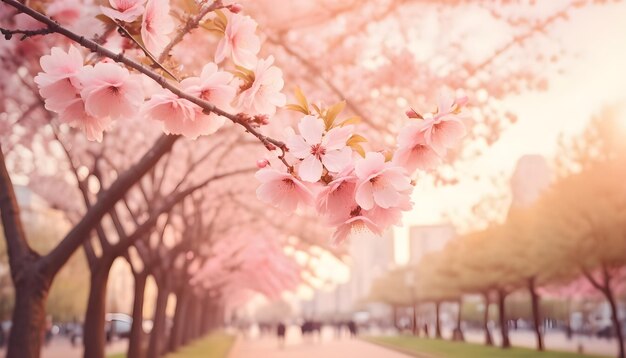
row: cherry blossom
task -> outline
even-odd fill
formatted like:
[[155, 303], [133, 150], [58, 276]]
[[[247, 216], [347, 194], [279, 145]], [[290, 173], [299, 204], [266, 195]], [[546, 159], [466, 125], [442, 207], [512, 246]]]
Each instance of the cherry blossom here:
[[127, 69], [116, 64], [100, 62], [93, 66], [85, 66], [82, 70], [79, 76], [83, 87], [80, 92], [81, 96], [85, 102], [85, 109], [91, 115], [97, 117], [105, 117], [109, 116], [113, 119], [124, 117], [133, 117], [137, 112], [144, 99], [143, 92], [140, 81], [133, 77]]
[[144, 13], [144, 5], [147, 0], [109, 0], [110, 7], [100, 6], [102, 13], [110, 18], [120, 20], [126, 22], [132, 22]]
[[69, 124], [72, 127], [77, 128], [84, 132], [88, 140], [101, 142], [103, 138], [103, 132], [110, 126], [111, 118], [107, 116], [105, 117], [94, 117], [85, 111], [85, 105], [82, 99], [79, 97], [67, 104], [65, 109], [60, 114], [59, 118], [61, 122]]
[[66, 25], [71, 25], [80, 19], [81, 11], [81, 3], [77, 0], [64, 0], [60, 1], [56, 1], [51, 3], [46, 10], [47, 14], [61, 24]]
[[40, 94], [44, 99], [46, 104], [46, 108], [59, 113], [65, 108], [67, 102], [74, 100], [77, 94], [77, 88], [80, 84], [78, 76], [83, 67], [83, 58], [81, 53], [74, 46], [70, 46], [67, 52], [58, 47], [52, 48], [50, 55], [41, 56], [40, 63], [43, 70], [34, 78], [34, 82], [38, 85]]
[[274, 56], [269, 56], [266, 60], [259, 59], [254, 70], [254, 80], [250, 83], [244, 83], [242, 92], [239, 95], [237, 105], [242, 111], [260, 114], [270, 115], [274, 115], [276, 111], [276, 107], [281, 107], [285, 105], [286, 101], [286, 96], [280, 92], [284, 86], [284, 82], [282, 76], [282, 70], [272, 65], [274, 61]]
[[356, 201], [360, 207], [366, 210], [369, 210], [377, 206], [385, 209], [399, 206], [403, 200], [403, 196], [408, 196], [407, 190], [412, 188], [409, 177], [408, 179], [403, 168], [396, 166], [390, 162], [386, 162], [383, 154], [375, 152], [368, 152], [365, 158], [358, 160], [355, 164], [355, 172], [359, 180], [355, 195]]
[[358, 178], [354, 174], [349, 172], [339, 176], [322, 189], [318, 195], [316, 203], [316, 208], [318, 212], [328, 218], [329, 224], [336, 225], [344, 222], [350, 217], [351, 213], [357, 206], [354, 197]]
[[291, 213], [295, 211], [299, 204], [312, 205], [314, 201], [314, 194], [310, 188], [292, 175], [273, 168], [262, 168], [255, 174], [255, 178], [262, 183], [256, 190], [257, 196], [260, 200], [266, 203], [277, 207], [287, 213]]
[[[210, 63], [205, 65], [201, 73], [200, 77], [190, 77], [182, 81], [181, 85], [188, 93], [207, 101], [224, 110], [230, 110], [230, 104], [233, 100], [236, 94], [236, 89], [230, 85], [233, 77], [230, 73], [218, 70], [216, 63]], [[218, 130], [224, 124], [225, 118], [213, 113], [207, 115], [203, 114], [202, 108], [195, 106], [196, 112], [194, 120], [194, 125], [196, 134], [190, 137], [194, 138], [200, 135], [206, 135], [211, 134]]]
[[459, 115], [460, 107], [468, 101], [464, 98], [456, 99], [450, 96], [442, 95], [438, 101], [438, 111], [434, 114], [425, 116], [424, 122], [422, 123], [423, 127], [424, 137], [426, 144], [432, 148], [435, 152], [441, 156], [445, 155], [447, 149], [451, 148], [457, 145], [461, 138], [465, 136], [466, 132], [465, 124], [463, 122], [463, 118]]
[[350, 163], [352, 155], [352, 149], [346, 146], [346, 142], [352, 134], [353, 126], [337, 127], [333, 128], [325, 133], [325, 124], [323, 120], [317, 116], [309, 115], [302, 118], [298, 125], [300, 135], [293, 135], [287, 141], [287, 145], [291, 153], [297, 158], [302, 160], [299, 166], [299, 175], [302, 180], [310, 182], [317, 182], [322, 176], [324, 167], [330, 172], [336, 173], [342, 170]]
[[169, 41], [168, 35], [173, 31], [175, 25], [173, 20], [169, 13], [170, 9], [169, 0], [148, 0], [146, 6], [141, 25], [141, 37], [147, 49], [154, 54], [159, 55], [167, 45]]
[[398, 148], [394, 154], [393, 159], [393, 163], [406, 168], [409, 172], [413, 172], [417, 169], [424, 170], [434, 169], [442, 160], [439, 156], [426, 142], [424, 131], [424, 122], [419, 123], [412, 123], [404, 127], [400, 132], [398, 139]]
[[358, 215], [350, 218], [338, 226], [333, 236], [332, 240], [335, 245], [341, 244], [347, 239], [352, 236], [371, 235], [381, 235], [383, 230], [365, 216]]
[[196, 106], [192, 103], [175, 95], [167, 90], [162, 92], [155, 94], [146, 102], [142, 108], [142, 115], [147, 118], [157, 120], [163, 122], [163, 131], [168, 134], [180, 134], [191, 138], [195, 138], [200, 135], [202, 129], [198, 128], [199, 121], [195, 121], [196, 111]]
[[257, 60], [256, 56], [260, 49], [260, 41], [258, 37], [255, 33], [258, 24], [248, 16], [237, 14], [232, 14], [229, 18], [224, 32], [224, 36], [218, 44], [215, 54], [215, 62], [220, 63], [230, 56], [233, 62], [237, 65], [249, 68], [253, 67]]

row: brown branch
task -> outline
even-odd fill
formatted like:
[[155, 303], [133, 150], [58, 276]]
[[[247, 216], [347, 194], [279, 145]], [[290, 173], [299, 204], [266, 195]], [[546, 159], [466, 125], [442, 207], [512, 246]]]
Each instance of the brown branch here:
[[168, 43], [162, 52], [159, 57], [159, 62], [163, 62], [169, 55], [174, 46], [181, 42], [186, 34], [198, 27], [203, 18], [209, 13], [220, 8], [224, 7], [221, 0], [215, 0], [211, 5], [203, 4], [199, 12], [196, 16], [188, 18], [187, 22], [181, 30], [177, 32], [176, 36]]
[[36, 30], [22, 30], [18, 29], [12, 30], [8, 29], [0, 28], [0, 31], [4, 36], [6, 40], [11, 40], [14, 35], [23, 35], [20, 39], [22, 41], [28, 38], [35, 36], [45, 35], [50, 34], [55, 32], [51, 28], [44, 28]]

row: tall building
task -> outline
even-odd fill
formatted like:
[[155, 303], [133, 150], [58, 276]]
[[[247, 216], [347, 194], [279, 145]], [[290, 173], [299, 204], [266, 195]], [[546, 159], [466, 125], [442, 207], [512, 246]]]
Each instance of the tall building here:
[[388, 231], [383, 237], [369, 236], [351, 240], [349, 244], [350, 264], [350, 279], [345, 283], [332, 287], [315, 290], [313, 299], [301, 302], [301, 312], [304, 317], [323, 318], [335, 315], [346, 315], [357, 310], [363, 309], [366, 305], [365, 301], [369, 294], [371, 286], [374, 280], [386, 272], [394, 263], [394, 243], [392, 230]]
[[455, 227], [449, 223], [443, 223], [445, 224], [423, 225], [416, 225], [409, 228], [409, 263], [418, 263], [424, 255], [432, 252], [441, 250], [447, 242], [455, 238], [457, 235]]

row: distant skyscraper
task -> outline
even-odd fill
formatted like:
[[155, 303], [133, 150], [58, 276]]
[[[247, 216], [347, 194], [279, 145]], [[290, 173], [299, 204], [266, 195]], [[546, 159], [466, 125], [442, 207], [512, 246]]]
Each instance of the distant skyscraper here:
[[543, 156], [539, 155], [524, 155], [518, 161], [515, 170], [511, 179], [511, 188], [513, 197], [511, 207], [521, 207], [530, 205], [536, 201], [544, 190], [550, 185], [551, 179], [551, 172], [547, 162]]
[[441, 250], [447, 242], [453, 239], [457, 236], [456, 230], [454, 226], [448, 223], [444, 224], [412, 226], [409, 229], [409, 263], [418, 263], [424, 255], [431, 252]]

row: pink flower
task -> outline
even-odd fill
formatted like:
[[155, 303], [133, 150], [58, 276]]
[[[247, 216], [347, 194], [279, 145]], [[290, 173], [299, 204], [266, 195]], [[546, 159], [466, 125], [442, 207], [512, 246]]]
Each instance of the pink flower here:
[[355, 192], [358, 178], [353, 173], [340, 177], [332, 181], [319, 192], [317, 199], [316, 208], [319, 213], [327, 217], [330, 225], [336, 225], [345, 221], [350, 218], [353, 211], [357, 206], [355, 199]]
[[426, 117], [422, 123], [425, 142], [429, 146], [437, 153], [441, 156], [445, 155], [447, 149], [456, 146], [459, 141], [466, 135], [466, 129], [461, 117], [458, 115], [461, 105], [467, 101], [464, 98], [458, 99], [446, 96], [440, 96], [438, 106], [438, 111], [430, 118]]
[[398, 148], [394, 154], [393, 159], [394, 164], [404, 167], [411, 173], [417, 169], [426, 170], [436, 167], [440, 162], [440, 156], [430, 146], [426, 144], [426, 140], [424, 136], [424, 127], [423, 123], [411, 123], [402, 129], [398, 137]]
[[302, 160], [299, 166], [298, 173], [302, 180], [310, 182], [317, 182], [321, 178], [324, 166], [330, 172], [336, 173], [342, 170], [350, 163], [352, 155], [352, 149], [346, 146], [346, 143], [352, 133], [352, 126], [336, 127], [325, 133], [325, 125], [323, 119], [313, 115], [309, 115], [302, 118], [298, 125], [300, 135], [294, 135], [287, 139], [287, 145], [290, 152], [297, 158]]
[[105, 63], [101, 62], [93, 66], [84, 67], [80, 75], [81, 82], [83, 87], [80, 93], [85, 103], [85, 108], [88, 113], [95, 117], [105, 117], [109, 116], [113, 119], [124, 117], [131, 117], [136, 114], [144, 99], [143, 91], [140, 80], [131, 75], [127, 69], [114, 63]]
[[366, 211], [378, 206], [385, 209], [399, 206], [403, 201], [403, 196], [408, 196], [407, 192], [412, 188], [410, 180], [405, 174], [404, 169], [385, 161], [383, 154], [375, 152], [368, 152], [365, 158], [357, 161], [355, 165], [355, 172], [359, 180], [357, 187], [355, 196], [357, 204]]
[[111, 121], [110, 117], [95, 117], [89, 114], [85, 110], [85, 105], [82, 99], [79, 97], [67, 104], [66, 108], [61, 112], [59, 118], [61, 122], [69, 124], [72, 127], [77, 128], [84, 132], [88, 140], [101, 142], [103, 138], [103, 133], [110, 125]]
[[290, 174], [271, 168], [262, 168], [255, 174], [255, 178], [261, 182], [261, 184], [256, 191], [257, 196], [261, 201], [279, 208], [284, 212], [291, 213], [295, 211], [299, 204], [313, 205], [314, 199], [314, 194], [306, 185]]
[[196, 105], [184, 99], [180, 98], [168, 91], [163, 92], [152, 96], [144, 105], [142, 109], [142, 113], [144, 117], [164, 122], [163, 123], [163, 129], [166, 134], [181, 134], [187, 137], [196, 138], [203, 130], [198, 126], [202, 124], [200, 121], [195, 121], [196, 111]]
[[80, 52], [74, 47], [70, 46], [67, 53], [57, 47], [52, 48], [50, 55], [41, 56], [40, 62], [43, 72], [41, 72], [34, 78], [34, 82], [39, 86], [41, 96], [45, 99], [47, 109], [60, 113], [65, 107], [68, 102], [74, 100], [77, 95], [77, 91], [80, 85], [78, 78], [79, 73], [83, 67], [83, 58]]
[[108, 0], [111, 7], [99, 6], [103, 14], [113, 19], [117, 19], [126, 22], [132, 22], [142, 15], [144, 11], [144, 4], [146, 0]]
[[244, 16], [239, 14], [232, 14], [229, 18], [224, 33], [224, 37], [219, 41], [215, 55], [215, 62], [219, 63], [231, 55], [233, 62], [237, 65], [250, 68], [256, 64], [256, 56], [260, 49], [260, 41], [258, 37], [255, 33], [258, 24], [248, 16]]
[[[191, 77], [182, 81], [181, 85], [185, 90], [188, 93], [201, 98], [224, 110], [230, 110], [230, 104], [233, 100], [236, 94], [236, 89], [229, 84], [233, 78], [232, 74], [222, 71], [218, 71], [216, 63], [210, 63], [205, 65], [201, 73], [200, 77]], [[213, 113], [205, 115], [199, 106], [195, 106], [196, 110], [196, 114], [194, 120], [201, 123], [194, 123], [198, 131], [196, 135], [206, 135], [211, 134], [218, 130], [225, 122], [225, 118]]]
[[338, 245], [342, 243], [351, 236], [376, 235], [382, 235], [382, 230], [377, 225], [365, 216], [355, 216], [350, 218], [337, 227], [332, 239], [334, 245]]
[[47, 7], [46, 11], [47, 15], [63, 25], [71, 25], [80, 19], [81, 11], [81, 5], [78, 0], [59, 0], [52, 3]]
[[260, 59], [257, 63], [254, 73], [254, 80], [251, 84], [246, 84], [246, 89], [241, 92], [238, 99], [237, 104], [241, 111], [259, 114], [273, 115], [276, 111], [276, 107], [284, 106], [286, 102], [286, 96], [280, 92], [284, 85], [282, 70], [272, 65], [274, 60], [273, 56], [269, 56], [266, 60]]
[[142, 21], [141, 30], [141, 37], [147, 49], [153, 54], [158, 57], [169, 42], [169, 38], [168, 36], [174, 29], [175, 24], [169, 13], [170, 9], [169, 0], [148, 0]]

